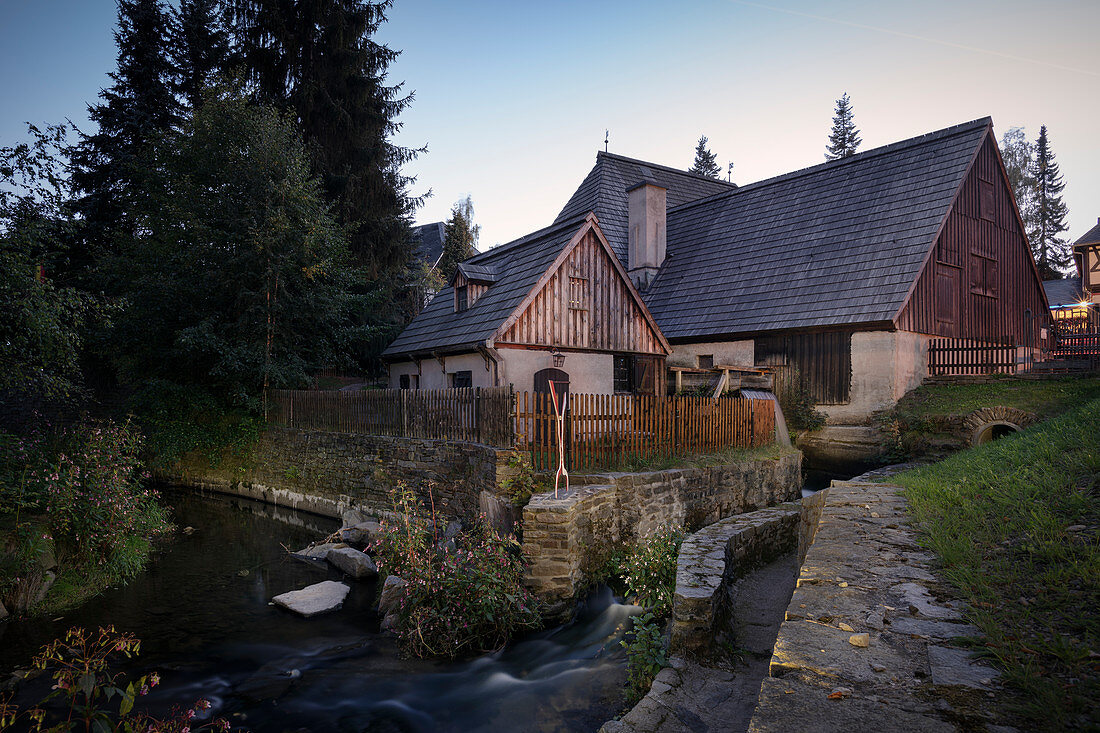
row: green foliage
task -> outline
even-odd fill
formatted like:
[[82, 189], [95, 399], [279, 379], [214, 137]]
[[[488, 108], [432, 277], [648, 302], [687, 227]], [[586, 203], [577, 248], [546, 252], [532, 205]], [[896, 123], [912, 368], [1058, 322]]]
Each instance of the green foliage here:
[[1060, 416], [1024, 431], [957, 454], [936, 464], [898, 475], [892, 479], [905, 487], [910, 506], [926, 543], [941, 558], [944, 576], [963, 593], [970, 619], [982, 632], [981, 650], [1004, 670], [1006, 682], [1017, 689], [1024, 713], [1036, 729], [1063, 729], [1084, 726], [1100, 717], [1100, 678], [1095, 663], [1095, 650], [1100, 647], [1100, 622], [1092, 609], [1100, 593], [1100, 398], [1095, 397]]
[[664, 617], [671, 612], [675, 586], [678, 552], [684, 538], [683, 530], [671, 527], [662, 527], [648, 537], [633, 543], [626, 551], [617, 570], [624, 580], [629, 594], [633, 597], [636, 604], [650, 610], [659, 617]]
[[701, 135], [695, 150], [695, 156], [693, 164], [689, 171], [690, 172], [716, 179], [720, 178], [721, 169], [716, 162], [716, 154], [712, 153], [707, 147], [708, 139], [705, 135]]
[[471, 197], [467, 197], [455, 203], [451, 211], [451, 215], [445, 226], [443, 249], [437, 268], [445, 284], [453, 277], [457, 264], [476, 254], [480, 226], [473, 224], [473, 209]]
[[407, 581], [398, 600], [398, 637], [405, 651], [416, 656], [442, 656], [451, 658], [497, 650], [519, 632], [540, 628], [539, 602], [523, 585], [524, 570], [517, 542], [482, 524], [455, 537], [453, 546], [436, 544], [438, 534], [434, 514], [424, 516], [421, 504], [407, 487], [401, 486], [392, 495], [396, 518], [383, 521], [382, 535], [375, 548], [380, 558], [379, 567], [384, 573], [400, 575]]
[[816, 404], [801, 374], [794, 372], [792, 376], [792, 382], [789, 389], [785, 390], [781, 396], [780, 405], [785, 419], [789, 428], [795, 431], [811, 431], [819, 429], [825, 425], [827, 415], [816, 409]]
[[1048, 138], [1046, 125], [1042, 125], [1035, 145], [1030, 174], [1033, 184], [1033, 194], [1030, 198], [1027, 219], [1029, 238], [1041, 278], [1045, 280], [1063, 277], [1063, 271], [1072, 265], [1072, 253], [1068, 241], [1061, 235], [1067, 230], [1066, 219], [1068, 209], [1062, 198], [1065, 185]]
[[1024, 220], [1025, 228], [1029, 225], [1027, 218], [1029, 214], [1031, 198], [1034, 193], [1035, 180], [1032, 175], [1032, 161], [1034, 153], [1034, 146], [1027, 138], [1023, 127], [1011, 127], [1002, 135], [999, 146], [1005, 169], [1019, 212]]
[[512, 504], [517, 507], [522, 507], [528, 504], [533, 494], [548, 490], [548, 482], [544, 477], [535, 473], [528, 455], [517, 450], [512, 450], [507, 458], [506, 465], [511, 471], [509, 477], [501, 481], [501, 487], [508, 495]]
[[837, 100], [831, 130], [825, 156], [826, 161], [835, 160], [852, 156], [856, 153], [861, 141], [858, 130], [854, 123], [854, 111], [847, 93]]
[[625, 694], [628, 705], [634, 705], [647, 693], [655, 677], [669, 662], [660, 626], [651, 613], [646, 613], [633, 619], [632, 638], [619, 642], [626, 649], [628, 678]]
[[49, 643], [33, 661], [38, 674], [49, 673], [54, 683], [49, 693], [33, 707], [21, 711], [9, 698], [0, 698], [0, 730], [17, 726], [37, 733], [48, 732], [85, 731], [128, 733], [184, 733], [212, 730], [229, 731], [228, 721], [219, 719], [203, 724], [195, 721], [211, 704], [202, 698], [185, 710], [175, 708], [166, 719], [157, 719], [144, 712], [134, 710], [135, 703], [160, 682], [156, 672], [128, 682], [121, 673], [112, 673], [111, 667], [117, 657], [132, 658], [140, 652], [140, 641], [131, 634], [119, 633], [112, 627], [100, 628], [96, 634], [74, 627], [63, 638]]

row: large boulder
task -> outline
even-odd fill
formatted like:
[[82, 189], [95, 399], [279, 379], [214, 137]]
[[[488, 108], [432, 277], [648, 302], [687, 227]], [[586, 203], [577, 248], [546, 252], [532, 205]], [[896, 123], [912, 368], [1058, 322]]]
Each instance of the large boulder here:
[[313, 545], [291, 554], [304, 558], [316, 560], [325, 560], [329, 552], [334, 549], [346, 548], [349, 545], [342, 543], [325, 543]]
[[381, 527], [378, 521], [372, 520], [367, 520], [351, 526], [346, 526], [339, 531], [339, 538], [344, 542], [353, 545], [365, 546], [370, 544], [381, 534]]
[[350, 589], [346, 584], [334, 581], [324, 581], [298, 590], [285, 593], [276, 596], [271, 600], [274, 604], [299, 614], [305, 617], [309, 617], [336, 610], [340, 608]]
[[358, 550], [348, 547], [330, 549], [325, 559], [333, 565], [348, 575], [358, 579], [378, 575], [377, 567], [368, 555]]
[[405, 580], [397, 576], [391, 575], [385, 579], [379, 599], [379, 614], [385, 617], [390, 615], [398, 610], [398, 602], [401, 595], [401, 590], [408, 584]]
[[349, 509], [342, 514], [342, 526], [346, 528], [371, 520], [371, 517], [357, 509]]

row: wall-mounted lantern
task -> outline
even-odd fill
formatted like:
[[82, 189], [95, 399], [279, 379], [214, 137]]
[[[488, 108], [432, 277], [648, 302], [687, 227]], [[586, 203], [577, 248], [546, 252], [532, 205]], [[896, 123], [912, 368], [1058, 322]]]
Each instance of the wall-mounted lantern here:
[[552, 357], [553, 365], [555, 368], [559, 368], [563, 367], [566, 359], [566, 356], [559, 350], [555, 348], [551, 355]]

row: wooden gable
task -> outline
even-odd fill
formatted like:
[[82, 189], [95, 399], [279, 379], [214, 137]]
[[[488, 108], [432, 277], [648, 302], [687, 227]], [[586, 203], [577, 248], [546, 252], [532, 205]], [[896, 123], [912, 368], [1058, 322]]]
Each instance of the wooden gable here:
[[671, 350], [652, 317], [598, 227], [595, 217], [590, 217], [516, 310], [499, 328], [493, 339], [498, 346], [538, 346], [597, 351], [668, 355]]
[[908, 299], [894, 320], [898, 328], [937, 336], [999, 340], [1010, 339], [1019, 344], [1037, 344], [1047, 307], [1043, 290], [991, 129], [981, 145], [946, 217], [924, 267]]

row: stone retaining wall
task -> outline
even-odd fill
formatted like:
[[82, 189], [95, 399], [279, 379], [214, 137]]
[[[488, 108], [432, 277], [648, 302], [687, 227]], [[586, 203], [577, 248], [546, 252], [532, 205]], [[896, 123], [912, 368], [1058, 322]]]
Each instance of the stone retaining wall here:
[[242, 460], [227, 460], [214, 469], [202, 456], [189, 456], [172, 471], [159, 474], [157, 480], [234, 494], [339, 518], [343, 511], [354, 506], [373, 513], [390, 509], [389, 490], [402, 480], [419, 492], [427, 502], [429, 486], [435, 510], [445, 516], [469, 519], [483, 513], [496, 517], [500, 523], [511, 524], [507, 502], [497, 496], [499, 481], [509, 471], [505, 463], [508, 451], [472, 443], [275, 428], [265, 431], [251, 453]]
[[599, 543], [631, 536], [646, 537], [662, 526], [686, 527], [691, 531], [730, 516], [750, 512], [796, 498], [801, 490], [801, 453], [792, 449], [773, 459], [760, 459], [728, 465], [638, 473], [607, 473], [607, 484], [572, 487], [555, 498], [552, 492], [535, 495], [523, 512], [523, 550], [529, 565], [529, 583], [533, 591], [545, 599], [560, 601], [572, 597], [581, 580], [585, 556]]

